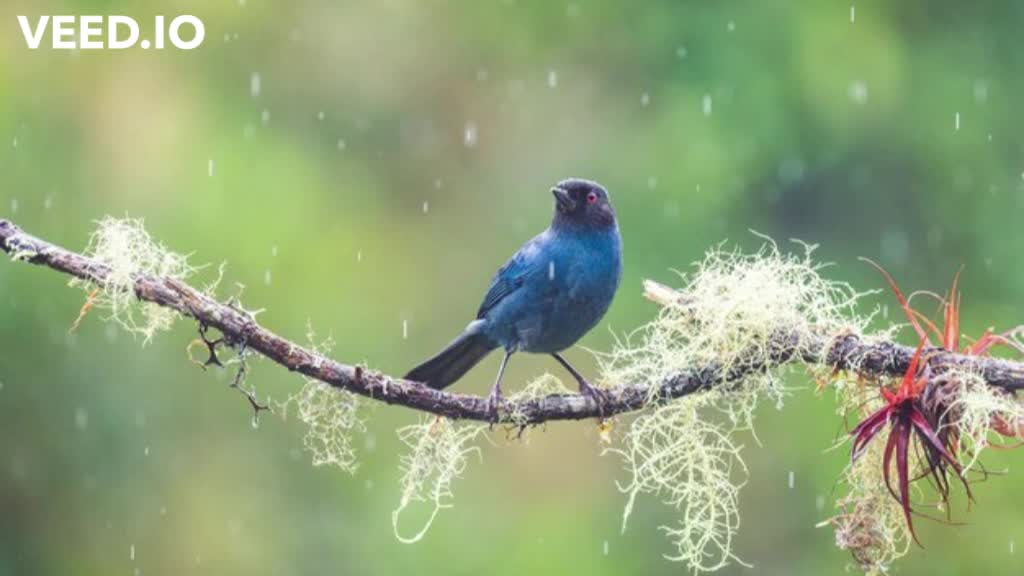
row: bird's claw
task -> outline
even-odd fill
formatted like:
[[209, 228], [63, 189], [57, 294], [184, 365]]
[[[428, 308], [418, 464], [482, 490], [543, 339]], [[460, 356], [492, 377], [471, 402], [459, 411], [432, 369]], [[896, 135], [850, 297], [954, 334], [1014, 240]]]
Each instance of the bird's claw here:
[[605, 406], [609, 403], [610, 399], [606, 391], [592, 385], [586, 380], [581, 378], [579, 381], [579, 391], [583, 396], [591, 398], [597, 403], [599, 414], [601, 420], [605, 419]]
[[496, 391], [492, 391], [487, 398], [487, 413], [492, 425], [499, 423], [499, 409], [502, 399], [500, 392]]

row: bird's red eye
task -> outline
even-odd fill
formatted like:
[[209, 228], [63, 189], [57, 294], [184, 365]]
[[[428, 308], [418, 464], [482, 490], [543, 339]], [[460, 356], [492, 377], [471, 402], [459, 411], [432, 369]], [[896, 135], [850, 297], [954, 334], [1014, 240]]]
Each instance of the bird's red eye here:
[[587, 196], [587, 201], [589, 204], [593, 204], [597, 202], [598, 198], [597, 194], [594, 192], [590, 192]]

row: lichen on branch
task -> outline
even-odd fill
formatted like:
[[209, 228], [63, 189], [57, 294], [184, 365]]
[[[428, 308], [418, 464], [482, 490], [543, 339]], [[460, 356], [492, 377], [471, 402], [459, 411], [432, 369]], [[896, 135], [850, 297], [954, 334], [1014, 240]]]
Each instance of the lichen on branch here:
[[86, 290], [89, 294], [86, 306], [106, 313], [109, 320], [115, 322], [130, 333], [142, 336], [144, 343], [149, 343], [156, 333], [169, 329], [178, 315], [175, 311], [151, 302], [137, 300], [134, 290], [136, 279], [143, 276], [164, 278], [180, 282], [186, 281], [196, 270], [188, 261], [187, 256], [175, 253], [151, 238], [141, 219], [117, 218], [107, 216], [100, 220], [85, 250], [86, 257], [106, 267], [108, 271], [100, 282], [73, 278], [70, 283]]
[[[416, 543], [426, 535], [440, 511], [453, 506], [452, 485], [464, 472], [471, 456], [480, 456], [480, 449], [473, 443], [487, 428], [486, 424], [469, 422], [456, 422], [440, 417], [422, 417], [418, 423], [398, 429], [399, 439], [409, 448], [409, 452], [401, 459], [400, 499], [398, 507], [392, 512], [392, 522], [395, 538], [404, 543]], [[425, 507], [425, 519], [421, 523], [419, 529], [408, 535], [400, 527], [402, 517], [410, 508], [418, 504]]]
[[[628, 474], [619, 487], [628, 495], [624, 521], [641, 495], [657, 496], [678, 514], [680, 522], [663, 527], [675, 550], [666, 555], [698, 571], [714, 570], [737, 560], [732, 541], [739, 527], [738, 492], [746, 478], [737, 434], [753, 429], [754, 406], [765, 398], [781, 405], [787, 368], [808, 367], [813, 378], [843, 394], [889, 386], [914, 367], [915, 348], [895, 343], [890, 330], [869, 334], [857, 304], [863, 294], [825, 277], [807, 245], [789, 255], [768, 241], [752, 255], [716, 247], [683, 278], [680, 290], [648, 283], [646, 296], [663, 306], [657, 317], [599, 357], [605, 402], [567, 391], [552, 379], [543, 379], [500, 405], [501, 424], [520, 430], [546, 422], [621, 417], [622, 443], [608, 450], [621, 458]], [[104, 219], [84, 256], [25, 233], [9, 221], [0, 220], [0, 247], [18, 261], [46, 267], [69, 275], [89, 292], [84, 313], [93, 307], [147, 341], [179, 315], [195, 319], [201, 328], [220, 331], [219, 342], [245, 354], [257, 353], [306, 378], [305, 387], [288, 402], [309, 426], [305, 442], [317, 462], [352, 471], [356, 461], [351, 434], [362, 430], [361, 397], [430, 414], [398, 433], [410, 451], [403, 460], [400, 503], [393, 516], [395, 533], [403, 542], [421, 540], [439, 511], [452, 505], [452, 484], [461, 476], [492, 416], [485, 398], [437, 390], [328, 358], [322, 346], [297, 344], [266, 329], [234, 299], [219, 302], [211, 289], [198, 290], [184, 283], [195, 269], [181, 256], [152, 241], [139, 221]], [[944, 376], [941, 421], [956, 426], [960, 453], [974, 458], [988, 444], [991, 431], [1018, 439], [1024, 416], [1014, 391], [1024, 388], [1024, 364], [946, 345], [926, 348], [921, 369], [938, 383]], [[878, 480], [877, 458], [863, 457], [846, 477], [853, 487], [835, 521], [843, 547], [863, 552], [861, 566], [885, 566], [902, 551], [904, 525], [892, 523], [894, 507], [887, 482]], [[400, 519], [419, 503], [426, 515], [419, 531], [400, 530]], [[1011, 332], [981, 340], [1009, 342]]]
[[[666, 555], [698, 572], [717, 570], [737, 560], [732, 542], [740, 526], [738, 492], [747, 475], [736, 432], [753, 429], [754, 410], [760, 400], [769, 399], [781, 406], [785, 393], [785, 368], [796, 359], [821, 356], [836, 336], [862, 335], [869, 319], [856, 314], [860, 295], [848, 285], [827, 279], [819, 273], [823, 266], [812, 259], [814, 247], [800, 243], [798, 253], [783, 253], [774, 242], [766, 240], [759, 250], [750, 254], [718, 245], [682, 277], [683, 287], [677, 290], [655, 283], [647, 283], [647, 297], [663, 307], [656, 318], [623, 340], [608, 354], [601, 355], [603, 381], [617, 387], [627, 382], [645, 382], [650, 391], [649, 408], [630, 423], [621, 448], [608, 450], [621, 456], [630, 480], [619, 487], [627, 496], [623, 527], [639, 494], [651, 494], [680, 514], [676, 525], [662, 527], [676, 552]], [[666, 401], [659, 397], [659, 383], [695, 366], [715, 366], [722, 374], [743, 374], [708, 387], [702, 394]], [[779, 337], [783, 334], [789, 348], [780, 354]]]

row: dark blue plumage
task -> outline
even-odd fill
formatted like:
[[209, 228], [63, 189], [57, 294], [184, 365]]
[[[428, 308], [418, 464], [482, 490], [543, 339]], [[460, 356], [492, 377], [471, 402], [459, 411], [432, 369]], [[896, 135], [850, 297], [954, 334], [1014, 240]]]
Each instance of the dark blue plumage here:
[[473, 322], [469, 324], [464, 332], [439, 354], [412, 370], [405, 378], [440, 389], [452, 384], [494, 349], [503, 347], [505, 355], [490, 397], [493, 416], [501, 394], [500, 384], [509, 356], [518, 351], [551, 354], [575, 377], [583, 393], [594, 395], [598, 392], [558, 353], [571, 346], [598, 323], [609, 307], [620, 281], [622, 245], [614, 211], [606, 190], [597, 183], [578, 179], [567, 179], [552, 188], [556, 201], [555, 215], [549, 228], [522, 246], [497, 272]]

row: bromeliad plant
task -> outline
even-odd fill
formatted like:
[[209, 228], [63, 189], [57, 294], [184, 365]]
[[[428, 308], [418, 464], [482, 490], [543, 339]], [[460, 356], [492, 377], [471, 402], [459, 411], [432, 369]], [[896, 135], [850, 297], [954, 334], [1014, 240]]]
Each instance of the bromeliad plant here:
[[[927, 360], [937, 351], [959, 352], [967, 355], [986, 356], [996, 345], [1004, 345], [1021, 351], [1020, 346], [1012, 339], [1013, 331], [999, 335], [989, 328], [978, 341], [960, 348], [960, 316], [961, 296], [958, 290], [959, 272], [955, 275], [950, 292], [944, 298], [933, 294], [942, 307], [943, 325], [942, 330], [925, 315], [913, 308], [890, 275], [875, 262], [867, 261], [879, 270], [893, 292], [919, 339], [919, 344], [903, 377], [894, 390], [883, 386], [880, 391], [885, 404], [861, 421], [852, 431], [852, 459], [854, 463], [863, 456], [870, 443], [888, 428], [889, 432], [882, 456], [883, 476], [886, 487], [899, 504], [914, 542], [920, 543], [914, 530], [912, 516], [917, 513], [911, 506], [911, 484], [922, 479], [930, 479], [948, 515], [951, 483], [950, 476], [955, 477], [963, 485], [969, 500], [973, 498], [960, 457], [960, 425], [957, 412], [957, 396], [962, 389], [958, 374], [948, 369], [934, 369]], [[1017, 424], [1005, 421], [995, 412], [990, 419], [989, 427], [1001, 435], [1015, 437], [1019, 435]], [[893, 466], [896, 474], [895, 486], [892, 477]], [[912, 470], [916, 461], [921, 470]]]
[[[953, 428], [926, 401], [925, 394], [929, 387], [929, 367], [921, 362], [926, 341], [922, 340], [913, 357], [909, 367], [898, 388], [894, 392], [883, 387], [881, 391], [886, 404], [862, 421], [852, 432], [853, 440], [852, 458], [854, 462], [861, 457], [871, 441], [889, 425], [889, 433], [883, 456], [883, 474], [887, 488], [900, 504], [912, 536], [917, 541], [912, 521], [912, 509], [910, 501], [910, 483], [924, 477], [932, 478], [942, 501], [948, 503], [950, 489], [949, 476], [950, 469], [963, 484], [970, 498], [970, 490], [962, 474], [962, 468], [955, 456], [956, 444]], [[924, 472], [912, 478], [910, 473], [911, 447], [917, 445], [918, 455], [926, 466]], [[891, 472], [894, 462], [896, 467], [897, 485], [893, 486]]]

